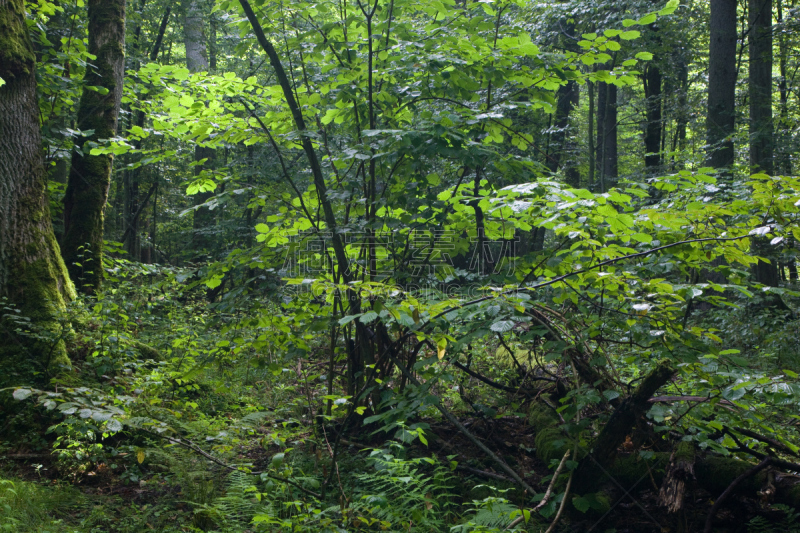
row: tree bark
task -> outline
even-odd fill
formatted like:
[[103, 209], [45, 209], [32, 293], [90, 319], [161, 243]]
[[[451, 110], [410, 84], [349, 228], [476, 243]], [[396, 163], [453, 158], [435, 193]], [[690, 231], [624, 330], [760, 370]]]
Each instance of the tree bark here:
[[600, 82], [597, 86], [597, 141], [596, 145], [597, 165], [597, 170], [600, 183], [600, 189], [603, 193], [615, 185], [618, 175], [618, 151], [617, 128], [618, 115], [617, 108], [617, 85]]
[[735, 103], [737, 30], [736, 26], [737, 4], [736, 0], [710, 0], [709, 78], [708, 87], [707, 138], [709, 147], [708, 160], [710, 166], [721, 169], [729, 176], [734, 160], [734, 149], [732, 136], [734, 132], [735, 119], [734, 110]]
[[[772, 107], [772, 72], [773, 62], [772, 13], [772, 0], [749, 0], [749, 21], [750, 27], [748, 47], [749, 55], [750, 150], [750, 164], [751, 172], [762, 172], [770, 175], [774, 174], [774, 129]], [[778, 267], [777, 249], [764, 238], [753, 238], [752, 249], [756, 255], [769, 257], [770, 262], [760, 261], [754, 266], [754, 277], [756, 282], [769, 286], [778, 286], [780, 281]]]
[[7, 0], [0, 3], [0, 77], [4, 83], [0, 88], [0, 296], [19, 309], [22, 315], [31, 319], [32, 326], [47, 332], [51, 340], [31, 341], [17, 334], [13, 325], [0, 322], [0, 355], [3, 360], [0, 387], [12, 385], [8, 382], [34, 370], [49, 372], [69, 363], [63, 341], [59, 340], [61, 328], [58, 320], [65, 310], [65, 303], [76, 295], [54, 235], [47, 194], [36, 85], [36, 68], [34, 51], [25, 20], [25, 4], [23, 0]]
[[647, 66], [643, 79], [644, 84], [646, 124], [644, 129], [645, 159], [645, 165], [648, 172], [652, 174], [659, 172], [662, 163], [661, 152], [663, 127], [662, 120], [662, 77], [661, 70], [652, 63]]
[[[208, 71], [209, 66], [204, 22], [200, 4], [197, 0], [184, 0], [185, 13], [184, 30], [187, 68], [193, 73]], [[203, 251], [210, 248], [209, 228], [214, 224], [214, 213], [206, 207], [201, 206], [213, 196], [213, 192], [200, 192], [194, 196], [194, 204], [196, 208], [193, 215], [193, 244], [196, 254], [202, 255]], [[210, 148], [197, 145], [195, 148], [194, 161], [207, 160], [202, 166], [195, 166], [195, 177], [199, 176], [204, 170], [208, 171], [212, 168], [215, 155], [215, 151]]]
[[77, 118], [79, 128], [84, 131], [93, 130], [92, 134], [81, 139], [79, 143], [83, 146], [83, 153], [73, 155], [71, 168], [66, 192], [64, 216], [65, 226], [62, 251], [72, 279], [76, 281], [81, 291], [90, 294], [100, 287], [103, 276], [102, 260], [104, 225], [104, 211], [107, 200], [113, 162], [113, 155], [88, 155], [93, 143], [112, 138], [116, 135], [124, 78], [126, 0], [89, 0], [89, 52], [97, 57], [94, 68], [87, 69], [85, 80], [86, 85], [107, 89], [108, 93], [104, 95], [94, 90], [84, 89], [79, 106]]
[[749, 93], [750, 115], [750, 164], [752, 172], [761, 172], [772, 175], [774, 172], [773, 161], [774, 139], [774, 130], [772, 108], [772, 69], [773, 65], [772, 12], [772, 0], [749, 0], [749, 20], [751, 29], [749, 35]]

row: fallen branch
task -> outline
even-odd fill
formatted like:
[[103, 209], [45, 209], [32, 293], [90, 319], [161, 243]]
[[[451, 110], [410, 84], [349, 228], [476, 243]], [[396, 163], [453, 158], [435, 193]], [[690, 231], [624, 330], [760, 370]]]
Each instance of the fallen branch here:
[[704, 529], [704, 533], [711, 533], [713, 520], [719, 509], [728, 497], [735, 491], [736, 487], [746, 479], [753, 476], [768, 466], [771, 463], [772, 457], [766, 457], [757, 465], [749, 469], [735, 479], [715, 501], [707, 517]]

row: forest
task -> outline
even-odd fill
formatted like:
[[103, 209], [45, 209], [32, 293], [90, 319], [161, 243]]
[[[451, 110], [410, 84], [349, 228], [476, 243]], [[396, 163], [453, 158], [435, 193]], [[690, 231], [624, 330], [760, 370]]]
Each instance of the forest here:
[[0, 0], [0, 530], [12, 532], [305, 532], [800, 533], [800, 6], [793, 0], [276, 0]]

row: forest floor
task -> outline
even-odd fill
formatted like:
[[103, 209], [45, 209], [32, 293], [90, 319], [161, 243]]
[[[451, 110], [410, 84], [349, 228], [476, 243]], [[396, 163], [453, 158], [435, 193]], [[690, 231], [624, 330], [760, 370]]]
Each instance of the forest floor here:
[[[237, 357], [204, 358], [220, 342], [219, 323], [237, 321], [201, 303], [165, 297], [161, 289], [129, 287], [129, 293], [120, 290], [117, 314], [89, 316], [85, 330], [73, 344], [75, 368], [68, 381], [120, 401], [138, 395], [138, 411], [126, 415], [164, 420], [222, 463], [292, 477], [312, 492], [320, 492], [320, 480], [330, 480], [326, 497], [315, 500], [272, 478], [232, 471], [202, 455], [151, 433], [130, 429], [105, 437], [89, 418], [61, 418], [30, 402], [0, 439], [0, 532], [188, 532], [327, 531], [502, 532], [512, 523], [515, 509], [536, 505], [478, 447], [432, 409], [423, 410], [419, 419], [406, 421], [424, 429], [425, 442], [365, 426], [353, 428], [336, 443], [336, 424], [343, 419], [343, 408], [323, 427], [312, 422], [325, 404], [326, 385], [313, 364], [284, 368], [274, 359], [261, 359], [244, 351]], [[547, 464], [537, 456], [536, 429], [528, 414], [533, 403], [513, 403], [496, 391], [479, 389], [481, 383], [469, 382], [469, 395], [450, 382], [436, 391], [469, 432], [494, 451], [538, 493], [545, 492], [557, 461]], [[657, 476], [667, 466], [657, 464], [649, 474], [619, 485], [604, 511], [566, 512], [555, 531], [637, 533], [702, 531], [711, 503], [719, 496], [690, 484], [682, 511], [672, 515], [659, 505]], [[789, 508], [766, 505], [755, 492], [737, 495], [716, 514], [715, 533], [800, 531], [800, 514]], [[544, 532], [557, 511], [557, 497], [515, 531]], [[142, 354], [132, 354], [120, 331], [157, 347], [167, 355], [159, 362], [142, 360]], [[624, 456], [651, 453], [650, 445], [625, 442], [618, 451]], [[484, 357], [484, 368], [497, 364], [496, 346], [484, 346], [475, 358]], [[337, 469], [329, 471], [331, 454], [337, 453]], [[792, 338], [791, 324], [778, 334]], [[324, 526], [319, 516], [335, 517]], [[730, 329], [741, 328], [741, 323], [731, 322]], [[103, 309], [115, 309], [107, 300]]]

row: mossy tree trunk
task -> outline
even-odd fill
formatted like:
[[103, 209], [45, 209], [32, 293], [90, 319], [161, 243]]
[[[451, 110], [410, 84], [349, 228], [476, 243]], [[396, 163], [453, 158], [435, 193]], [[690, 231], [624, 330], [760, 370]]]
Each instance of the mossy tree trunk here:
[[[62, 364], [69, 364], [60, 334], [59, 316], [65, 308], [65, 302], [75, 295], [54, 235], [46, 189], [46, 184], [36, 87], [36, 68], [34, 51], [25, 20], [24, 0], [2, 0], [0, 4], [0, 87], [0, 297], [17, 307], [23, 315], [31, 320], [31, 327], [40, 337], [39, 342], [18, 333], [6, 317], [0, 318], [0, 355], [2, 359], [3, 376], [0, 380], [0, 387], [14, 381], [17, 370], [47, 372]], [[0, 316], [7, 312], [0, 307]]]
[[[77, 154], [73, 156], [65, 199], [65, 226], [62, 247], [64, 258], [73, 279], [83, 292], [92, 293], [100, 286], [103, 277], [102, 252], [105, 207], [109, 190], [113, 160], [111, 155], [88, 155], [92, 144], [116, 135], [124, 78], [126, 0], [88, 0], [89, 22], [89, 52], [97, 56], [93, 69], [88, 69], [85, 78], [86, 86], [102, 87], [101, 91], [84, 89], [77, 114], [78, 126], [82, 131], [92, 130], [92, 134], [79, 140], [83, 147], [83, 154]], [[107, 94], [101, 94], [102, 89], [107, 89]]]

